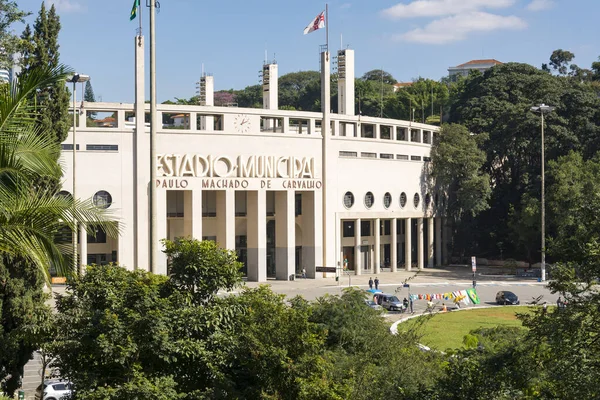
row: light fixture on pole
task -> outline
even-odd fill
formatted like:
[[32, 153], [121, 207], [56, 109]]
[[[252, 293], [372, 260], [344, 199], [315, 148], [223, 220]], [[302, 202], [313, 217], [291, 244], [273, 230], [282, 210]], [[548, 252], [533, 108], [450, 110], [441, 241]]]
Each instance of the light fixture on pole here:
[[553, 111], [555, 107], [549, 106], [542, 103], [537, 106], [531, 107], [531, 111], [541, 114], [541, 281], [546, 281], [546, 271], [545, 255], [546, 251], [545, 246], [545, 155], [544, 132], [544, 115]]
[[[73, 119], [72, 140], [73, 144], [72, 167], [72, 193], [73, 203], [76, 199], [76, 152], [77, 148], [76, 139], [77, 115], [76, 104], [77, 99], [76, 96], [76, 83], [89, 81], [90, 76], [76, 73], [66, 81], [73, 84]], [[73, 221], [74, 227], [72, 235], [73, 257], [73, 271], [76, 271], [80, 276], [82, 272], [81, 267], [83, 264], [83, 259], [81, 264], [78, 264], [77, 249], [78, 240], [77, 242], [78, 227], [75, 213], [73, 213]]]

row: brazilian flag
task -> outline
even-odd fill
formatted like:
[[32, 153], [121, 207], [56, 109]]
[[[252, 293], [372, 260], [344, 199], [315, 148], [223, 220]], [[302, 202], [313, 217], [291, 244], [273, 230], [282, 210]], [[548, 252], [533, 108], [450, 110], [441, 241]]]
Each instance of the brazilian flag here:
[[480, 302], [480, 300], [477, 294], [476, 289], [472, 288], [470, 288], [466, 290], [466, 291], [471, 301], [475, 304], [479, 304]]
[[130, 21], [134, 20], [136, 18], [137, 14], [137, 10], [140, 5], [140, 0], [134, 0], [130, 16]]

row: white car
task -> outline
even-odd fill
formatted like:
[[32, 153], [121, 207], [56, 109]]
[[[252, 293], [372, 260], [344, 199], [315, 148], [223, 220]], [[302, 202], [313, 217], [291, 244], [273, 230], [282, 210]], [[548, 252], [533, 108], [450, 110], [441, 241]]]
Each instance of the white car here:
[[67, 381], [55, 380], [48, 380], [44, 382], [43, 386], [41, 385], [36, 389], [35, 400], [59, 400], [65, 398], [71, 394], [71, 383]]

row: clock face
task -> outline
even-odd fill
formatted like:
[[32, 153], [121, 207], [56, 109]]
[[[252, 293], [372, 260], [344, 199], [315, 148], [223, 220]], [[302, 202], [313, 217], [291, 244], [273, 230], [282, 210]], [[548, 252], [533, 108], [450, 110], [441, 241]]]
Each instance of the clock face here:
[[249, 116], [244, 114], [237, 114], [234, 120], [234, 127], [236, 131], [237, 132], [244, 133], [249, 131], [251, 125]]

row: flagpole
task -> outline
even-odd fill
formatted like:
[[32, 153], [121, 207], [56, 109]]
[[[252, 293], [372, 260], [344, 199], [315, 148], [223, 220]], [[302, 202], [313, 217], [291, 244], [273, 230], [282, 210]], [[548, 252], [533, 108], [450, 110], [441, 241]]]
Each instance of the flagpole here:
[[138, 2], [138, 6], [139, 20], [139, 36], [142, 36], [142, 9], [143, 9], [141, 5], [141, 0]]
[[328, 4], [326, 3], [325, 17], [326, 21], [325, 20], [326, 32], [326, 51], [329, 52], [329, 21]]
[[158, 273], [158, 250], [157, 207], [156, 178], [156, 158], [157, 124], [156, 87], [156, 72], [155, 35], [155, 0], [150, 0], [150, 117], [151, 121], [150, 128], [150, 183], [150, 206], [151, 210], [150, 217], [150, 271], [154, 273]]

